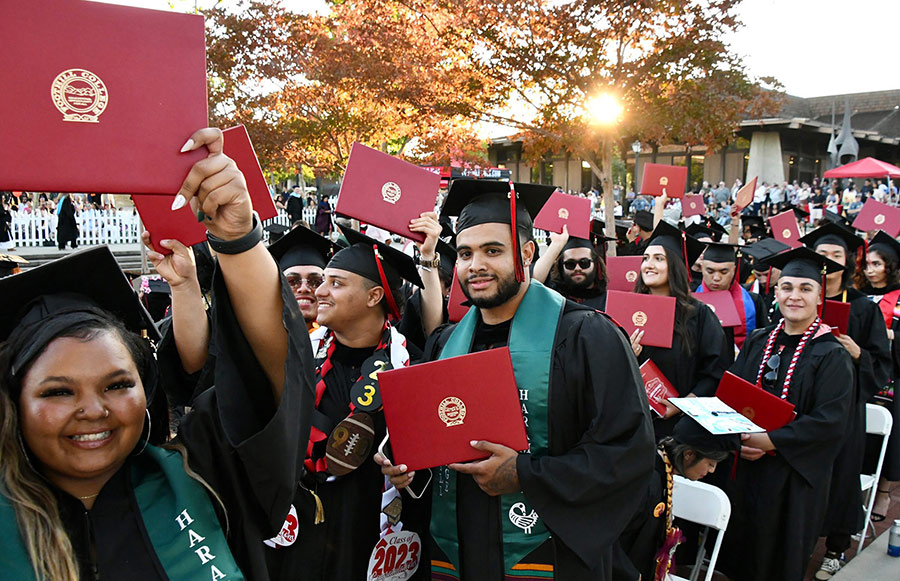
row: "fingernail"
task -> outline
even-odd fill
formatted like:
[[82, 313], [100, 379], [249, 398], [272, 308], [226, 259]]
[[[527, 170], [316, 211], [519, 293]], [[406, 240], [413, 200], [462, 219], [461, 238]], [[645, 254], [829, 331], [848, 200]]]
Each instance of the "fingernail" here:
[[172, 240], [168, 239], [164, 239], [159, 242], [160, 245], [167, 248], [172, 245]]
[[184, 207], [187, 201], [185, 197], [179, 194], [175, 198], [171, 206], [171, 211], [175, 211]]
[[196, 215], [198, 223], [202, 223], [206, 217], [205, 213], [201, 210], [198, 210]]
[[478, 442], [479, 441], [472, 440], [471, 442], [470, 440], [470, 445], [473, 446], [475, 446]]
[[193, 139], [188, 139], [181, 149], [180, 152], [185, 152], [190, 150], [193, 149], [194, 143]]
[[397, 467], [402, 471], [400, 472], [406, 472], [407, 470], [407, 466], [405, 465], [401, 465]]

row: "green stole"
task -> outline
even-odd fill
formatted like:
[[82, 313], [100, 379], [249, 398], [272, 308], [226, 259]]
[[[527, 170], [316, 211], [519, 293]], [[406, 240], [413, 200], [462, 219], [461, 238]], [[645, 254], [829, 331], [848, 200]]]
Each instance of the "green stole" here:
[[[523, 407], [530, 454], [535, 457], [546, 456], [548, 449], [549, 423], [548, 408], [553, 346], [560, 316], [565, 303], [563, 296], [532, 280], [512, 320], [508, 345]], [[524, 557], [551, 537], [543, 522], [529, 505], [522, 491], [500, 496], [504, 562], [507, 576], [552, 577], [552, 571], [534, 569], [525, 565], [517, 566]], [[444, 578], [459, 578], [459, 543], [457, 527], [456, 494], [456, 473], [443, 467], [438, 469], [440, 476], [433, 495], [431, 533], [434, 540], [451, 562], [432, 561], [432, 571]], [[479, 317], [478, 309], [472, 308], [453, 330], [440, 355], [440, 360], [469, 353]]]
[[[170, 579], [211, 579], [244, 580], [243, 575], [234, 561], [211, 501], [205, 488], [186, 474], [181, 453], [148, 445], [140, 458], [133, 458], [131, 469], [133, 488], [144, 526], [158, 559]], [[4, 545], [0, 553], [0, 568], [8, 578], [26, 581], [36, 581], [28, 552], [19, 532], [14, 508], [5, 495], [0, 493], [0, 530]]]

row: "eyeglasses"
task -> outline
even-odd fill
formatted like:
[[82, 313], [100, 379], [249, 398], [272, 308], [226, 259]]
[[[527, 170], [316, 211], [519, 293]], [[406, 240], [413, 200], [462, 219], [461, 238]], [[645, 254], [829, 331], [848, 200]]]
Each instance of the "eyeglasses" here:
[[766, 365], [770, 370], [764, 375], [764, 379], [772, 384], [776, 381], [778, 375], [778, 371], [780, 364], [780, 354], [774, 354], [767, 360]]
[[305, 282], [310, 289], [315, 290], [325, 281], [321, 276], [312, 276], [308, 278], [303, 278], [298, 275], [292, 274], [285, 277], [293, 290], [299, 290]]
[[574, 270], [577, 266], [583, 270], [587, 270], [593, 263], [592, 259], [587, 258], [583, 258], [576, 261], [575, 259], [565, 260], [563, 263], [564, 268], [567, 270]]

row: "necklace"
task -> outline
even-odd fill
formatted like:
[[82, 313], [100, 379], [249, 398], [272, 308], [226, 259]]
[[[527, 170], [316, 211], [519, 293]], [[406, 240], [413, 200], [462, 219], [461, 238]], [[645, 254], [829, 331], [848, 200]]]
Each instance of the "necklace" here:
[[79, 496], [76, 498], [79, 498], [81, 500], [87, 500], [95, 498], [99, 495], [99, 492], [92, 495], [83, 496]]
[[[782, 388], [781, 399], [786, 400], [788, 396], [791, 382], [797, 363], [802, 352], [810, 338], [818, 329], [821, 323], [821, 319], [818, 316], [805, 331], [794, 352], [787, 370], [784, 383]], [[777, 326], [769, 335], [759, 369], [756, 385], [761, 387], [763, 373], [765, 366], [771, 355], [775, 341], [780, 331], [784, 328], [785, 320], [782, 318]]]

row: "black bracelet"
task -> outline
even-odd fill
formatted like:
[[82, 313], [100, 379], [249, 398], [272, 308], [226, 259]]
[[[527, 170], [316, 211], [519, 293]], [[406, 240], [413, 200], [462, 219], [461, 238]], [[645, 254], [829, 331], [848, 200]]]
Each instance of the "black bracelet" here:
[[233, 240], [223, 240], [207, 232], [207, 240], [210, 246], [215, 252], [223, 254], [233, 255], [242, 253], [256, 246], [262, 240], [263, 232], [257, 213], [253, 211], [253, 227], [250, 232], [240, 238]]

